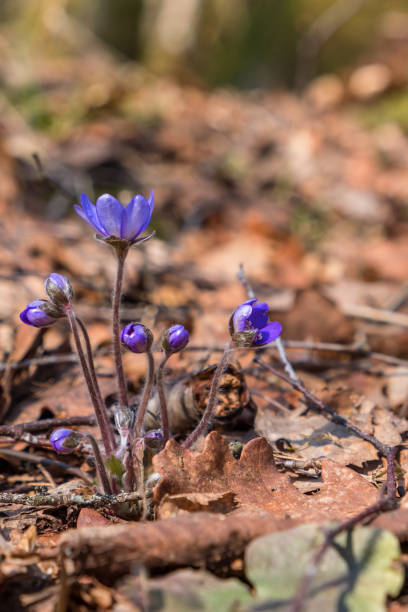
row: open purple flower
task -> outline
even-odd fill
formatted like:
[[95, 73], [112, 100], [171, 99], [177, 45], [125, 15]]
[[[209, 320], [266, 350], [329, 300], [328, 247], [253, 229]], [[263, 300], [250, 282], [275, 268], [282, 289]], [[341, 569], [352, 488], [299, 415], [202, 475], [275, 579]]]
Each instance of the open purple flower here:
[[163, 340], [163, 346], [164, 350], [168, 353], [174, 353], [179, 351], [183, 349], [187, 344], [189, 340], [189, 333], [182, 324], [178, 324], [171, 327], [164, 333]]
[[153, 336], [151, 331], [145, 326], [139, 323], [130, 323], [123, 328], [120, 336], [121, 342], [129, 348], [133, 353], [144, 353], [150, 349], [153, 341]]
[[103, 238], [115, 238], [127, 241], [131, 243], [136, 242], [138, 237], [144, 232], [150, 222], [154, 206], [154, 194], [152, 189], [148, 201], [143, 195], [135, 195], [125, 207], [113, 196], [109, 194], [105, 194], [99, 197], [96, 201], [96, 206], [92, 203], [86, 194], [81, 194], [80, 198], [81, 206], [77, 205], [74, 206], [76, 213]]
[[59, 428], [54, 430], [49, 439], [53, 447], [56, 452], [68, 454], [72, 452], [78, 444], [83, 437], [80, 433], [70, 429], [64, 428]]
[[[56, 322], [59, 317], [56, 309], [48, 301], [39, 299], [29, 303], [26, 307], [20, 314], [20, 318], [23, 323], [39, 328], [49, 326]], [[55, 316], [53, 316], [54, 311], [55, 309]]]
[[278, 321], [269, 322], [268, 318], [269, 306], [265, 303], [260, 303], [256, 304], [257, 299], [251, 299], [240, 305], [234, 312], [231, 318], [230, 325], [230, 329], [231, 335], [235, 343], [239, 346], [263, 346], [277, 339], [280, 335], [282, 331], [281, 325]]

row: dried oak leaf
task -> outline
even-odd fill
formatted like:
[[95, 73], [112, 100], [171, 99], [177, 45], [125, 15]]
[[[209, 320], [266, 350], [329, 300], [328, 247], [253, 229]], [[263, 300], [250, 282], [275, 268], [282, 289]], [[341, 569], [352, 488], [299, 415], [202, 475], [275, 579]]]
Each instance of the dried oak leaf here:
[[322, 460], [322, 483], [316, 484], [319, 489], [312, 497], [305, 495], [298, 491], [286, 474], [279, 472], [274, 462], [273, 452], [265, 438], [256, 438], [245, 444], [239, 461], [233, 457], [227, 444], [218, 432], [211, 432], [206, 438], [203, 452], [197, 452], [184, 449], [173, 440], [169, 441], [164, 449], [153, 458], [154, 470], [163, 476], [154, 490], [154, 499], [159, 517], [165, 498], [167, 504], [177, 496], [201, 493], [225, 494], [227, 492], [233, 492], [237, 504], [236, 509], [240, 511], [265, 511], [277, 518], [298, 520], [304, 522], [347, 519], [378, 500], [378, 493], [376, 488], [351, 469], [339, 465], [329, 459]]

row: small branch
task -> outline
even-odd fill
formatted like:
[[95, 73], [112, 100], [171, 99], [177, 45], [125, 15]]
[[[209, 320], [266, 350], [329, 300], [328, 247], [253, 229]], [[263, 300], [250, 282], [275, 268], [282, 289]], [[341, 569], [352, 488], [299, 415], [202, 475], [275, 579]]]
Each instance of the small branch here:
[[87, 416], [81, 416], [57, 418], [47, 419], [13, 425], [0, 425], [0, 436], [5, 436], [17, 439], [25, 433], [33, 433], [40, 432], [63, 426], [88, 425], [90, 426], [95, 425], [96, 421], [95, 415], [91, 415]]
[[384, 444], [374, 436], [365, 432], [355, 425], [337, 413], [311, 392], [307, 390], [303, 383], [300, 380], [296, 381], [287, 377], [270, 365], [262, 360], [258, 357], [254, 357], [253, 361], [272, 373], [303, 394], [307, 401], [308, 405], [316, 409], [320, 412], [329, 416], [335, 422], [345, 427], [363, 439], [369, 442], [385, 457], [391, 448]]
[[73, 505], [96, 508], [114, 506], [119, 503], [134, 501], [141, 499], [140, 493], [121, 493], [117, 495], [102, 495], [98, 493], [88, 497], [77, 494], [39, 494], [29, 495], [3, 492], [5, 493], [0, 493], [0, 503], [9, 504], [20, 504], [26, 506], [41, 506], [46, 505], [50, 506]]
[[377, 323], [384, 323], [404, 327], [408, 327], [408, 315], [401, 313], [372, 307], [358, 304], [350, 304], [346, 303], [341, 305], [341, 311], [347, 316], [355, 317], [373, 321]]
[[61, 469], [68, 473], [80, 478], [90, 485], [94, 481], [86, 474], [78, 468], [73, 467], [63, 462], [45, 457], [43, 457], [22, 451], [16, 451], [12, 449], [4, 448], [0, 448], [0, 456], [8, 457], [17, 459], [21, 461], [27, 461], [36, 464], [42, 464]]
[[243, 263], [239, 264], [239, 270], [237, 274], [237, 278], [241, 283], [246, 292], [249, 299], [256, 299], [256, 295], [244, 272], [244, 268]]

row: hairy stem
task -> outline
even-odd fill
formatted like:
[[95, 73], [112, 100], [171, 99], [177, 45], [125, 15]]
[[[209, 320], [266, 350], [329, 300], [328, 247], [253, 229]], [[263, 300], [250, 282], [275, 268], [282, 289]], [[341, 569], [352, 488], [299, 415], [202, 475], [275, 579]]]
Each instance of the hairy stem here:
[[183, 444], [183, 448], [190, 448], [200, 436], [205, 432], [209, 425], [217, 399], [217, 395], [221, 382], [222, 376], [231, 358], [234, 348], [232, 342], [229, 342], [226, 347], [220, 361], [214, 374], [209, 394], [207, 406], [199, 423], [193, 431], [187, 438]]
[[82, 333], [85, 343], [88, 365], [90, 374], [99, 406], [100, 413], [104, 415], [104, 420], [106, 423], [106, 427], [109, 432], [112, 448], [114, 448], [116, 444], [114, 435], [109, 419], [99, 386], [94, 364], [92, 349], [88, 333], [85, 325], [81, 319], [75, 315], [76, 320]]
[[66, 313], [70, 324], [83, 373], [100, 430], [105, 450], [107, 456], [111, 456], [113, 451], [113, 447], [111, 443], [111, 437], [109, 424], [107, 420], [107, 416], [105, 411], [101, 411], [97, 396], [87, 362], [80, 339], [77, 321], [74, 313], [72, 309], [67, 309]]
[[158, 367], [157, 374], [157, 386], [159, 398], [161, 416], [161, 420], [163, 436], [163, 445], [165, 445], [169, 438], [170, 433], [169, 430], [169, 425], [167, 403], [165, 395], [164, 384], [164, 367], [170, 357], [170, 353], [165, 353]]
[[115, 249], [117, 260], [117, 271], [112, 300], [112, 335], [114, 359], [117, 381], [118, 394], [120, 407], [128, 408], [128, 397], [126, 381], [123, 368], [120, 338], [120, 307], [122, 291], [124, 269], [124, 265], [128, 250], [125, 248], [120, 249]]
[[86, 437], [91, 444], [93, 451], [98, 475], [102, 486], [103, 492], [106, 495], [112, 495], [112, 490], [111, 485], [106, 471], [102, 456], [98, 445], [95, 439], [91, 434], [87, 434]]
[[138, 438], [142, 436], [143, 427], [143, 423], [148, 401], [150, 397], [154, 382], [154, 373], [155, 367], [153, 355], [151, 349], [149, 349], [146, 354], [148, 364], [146, 377], [141, 399], [138, 409], [136, 421], [134, 430], [135, 432], [135, 437]]

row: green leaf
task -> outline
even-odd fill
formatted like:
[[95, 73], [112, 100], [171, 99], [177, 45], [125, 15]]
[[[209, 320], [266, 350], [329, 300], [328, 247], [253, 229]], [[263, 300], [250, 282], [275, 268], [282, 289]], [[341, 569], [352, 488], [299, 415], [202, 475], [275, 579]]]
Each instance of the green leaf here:
[[[303, 608], [303, 612], [314, 612], [318, 610], [329, 612], [343, 610], [349, 612], [381, 612], [386, 610], [386, 596], [397, 596], [403, 584], [403, 569], [399, 561], [400, 551], [398, 540], [390, 532], [370, 527], [357, 527], [350, 531], [341, 533], [335, 540], [334, 544], [327, 550], [311, 582], [308, 596]], [[291, 530], [273, 533], [256, 539], [248, 546], [246, 554], [246, 573], [256, 590], [256, 602], [264, 605], [261, 610], [286, 610], [307, 570], [314, 569], [310, 562], [325, 539], [321, 527], [314, 525], [303, 525]], [[257, 605], [250, 609], [257, 610]]]
[[112, 474], [121, 478], [124, 472], [124, 468], [120, 461], [115, 457], [112, 456], [106, 460], [106, 466], [108, 469]]

